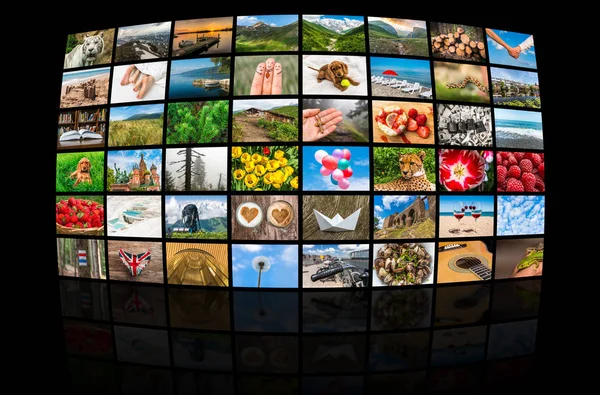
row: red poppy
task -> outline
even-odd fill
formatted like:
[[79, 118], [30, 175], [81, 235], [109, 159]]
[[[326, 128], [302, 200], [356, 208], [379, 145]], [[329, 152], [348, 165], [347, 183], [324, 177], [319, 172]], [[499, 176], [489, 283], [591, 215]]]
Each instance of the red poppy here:
[[475, 188], [483, 182], [486, 174], [485, 171], [486, 159], [476, 151], [471, 150], [445, 149], [440, 151], [440, 182], [445, 186], [447, 190], [457, 192], [469, 190]]
[[268, 155], [270, 154], [270, 151], [268, 147], [266, 146], [264, 147], [263, 148], [263, 155], [267, 156]]

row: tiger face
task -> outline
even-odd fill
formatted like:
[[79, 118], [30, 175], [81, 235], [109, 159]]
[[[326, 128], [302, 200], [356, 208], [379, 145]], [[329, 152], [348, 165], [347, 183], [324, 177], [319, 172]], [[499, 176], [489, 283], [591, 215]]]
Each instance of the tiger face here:
[[104, 47], [104, 43], [103, 36], [104, 32], [102, 32], [98, 35], [90, 36], [87, 33], [82, 46], [83, 60], [89, 64], [93, 64], [96, 59], [103, 51]]
[[399, 166], [401, 175], [404, 179], [408, 179], [412, 178], [415, 174], [420, 173], [423, 169], [423, 162], [422, 162], [426, 155], [425, 151], [421, 151], [417, 154], [419, 155], [411, 153], [407, 154], [399, 154]]

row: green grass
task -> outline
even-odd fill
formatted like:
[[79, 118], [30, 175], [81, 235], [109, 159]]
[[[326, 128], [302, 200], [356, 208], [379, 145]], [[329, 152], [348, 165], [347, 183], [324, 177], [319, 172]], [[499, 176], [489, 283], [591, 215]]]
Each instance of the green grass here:
[[[104, 200], [103, 196], [94, 195], [90, 196], [79, 196], [78, 194], [77, 199], [81, 199], [90, 201], [94, 201], [98, 203], [103, 205], [104, 203], [103, 198]], [[73, 195], [57, 195], [56, 198], [56, 203], [60, 202], [62, 200], [69, 200], [67, 199]]]
[[245, 40], [242, 38], [238, 38], [236, 42], [236, 52], [256, 52], [263, 51], [267, 52], [276, 51], [290, 51], [297, 50], [298, 44], [297, 36], [296, 38], [291, 40], [287, 40], [283, 42], [274, 40]]
[[[235, 58], [234, 95], [249, 95], [252, 82], [255, 74], [256, 68], [258, 64], [267, 60], [269, 56], [259, 55], [261, 56], [241, 56]], [[298, 57], [295, 55], [273, 55], [275, 61], [281, 63], [283, 69], [282, 78], [282, 94], [297, 94], [299, 85], [298, 68]]]
[[530, 99], [524, 100], [516, 98], [514, 100], [495, 103], [496, 105], [503, 106], [519, 107], [526, 108], [541, 108], [541, 102], [540, 98]]
[[[100, 192], [104, 190], [104, 152], [81, 152], [77, 153], [69, 153], [57, 154], [56, 167], [56, 192]], [[91, 168], [90, 174], [92, 180], [92, 184], [81, 182], [75, 188], [73, 185], [75, 181], [69, 177], [77, 168], [78, 162], [84, 157], [90, 160]]]
[[304, 20], [303, 21], [302, 25], [303, 49], [305, 51], [328, 51], [328, 47], [331, 43], [331, 39], [337, 39], [340, 35], [335, 32], [317, 24]]
[[232, 141], [235, 142], [241, 142], [243, 139], [243, 134], [244, 136], [243, 130], [243, 126], [238, 123], [235, 122], [235, 119], [232, 123]]
[[283, 107], [282, 107], [270, 110], [272, 112], [292, 117], [296, 119], [297, 121], [298, 115], [298, 106], [285, 106]]
[[365, 47], [366, 43], [364, 29], [364, 25], [352, 29], [339, 37], [336, 41], [334, 47], [334, 51], [345, 52], [365, 52]]
[[108, 146], [123, 146], [146, 145], [157, 145], [162, 144], [163, 121], [162, 117], [154, 119], [111, 121], [109, 127]]
[[387, 233], [382, 230], [375, 231], [374, 239], [404, 239], [427, 238], [431, 238], [435, 237], [435, 222], [429, 218], [414, 224], [410, 227], [406, 227], [401, 229], [387, 229]]
[[343, 120], [343, 125], [346, 130], [350, 131], [352, 137], [355, 142], [369, 142], [369, 140], [368, 136], [362, 133], [354, 126], [354, 122], [346, 120]]
[[177, 232], [173, 232], [169, 237], [175, 239], [227, 239], [227, 231], [215, 232], [207, 232], [201, 231], [190, 234], [190, 233]]
[[458, 88], [448, 89], [444, 83], [436, 83], [436, 99], [440, 100], [459, 101], [463, 101], [475, 103], [490, 103], [489, 94], [485, 94], [471, 84], [468, 84], [468, 86], [462, 89]]

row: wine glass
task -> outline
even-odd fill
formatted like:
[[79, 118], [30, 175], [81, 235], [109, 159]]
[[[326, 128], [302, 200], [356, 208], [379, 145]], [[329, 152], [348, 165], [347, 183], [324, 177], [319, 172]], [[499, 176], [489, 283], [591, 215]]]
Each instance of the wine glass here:
[[459, 226], [458, 228], [459, 232], [460, 232], [462, 224], [461, 220], [464, 216], [466, 210], [463, 204], [463, 202], [456, 202], [453, 207], [453, 212], [454, 216], [458, 221]]
[[471, 214], [474, 219], [475, 223], [475, 233], [477, 233], [477, 221], [480, 216], [481, 216], [482, 212], [482, 207], [480, 202], [474, 201], [475, 202], [471, 202]]

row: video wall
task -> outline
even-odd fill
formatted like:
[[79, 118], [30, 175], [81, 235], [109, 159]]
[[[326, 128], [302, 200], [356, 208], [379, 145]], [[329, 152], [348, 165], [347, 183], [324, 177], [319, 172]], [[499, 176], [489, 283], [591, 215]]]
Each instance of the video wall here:
[[[545, 209], [545, 162], [540, 90], [533, 35], [502, 30], [502, 26], [483, 27], [432, 21], [353, 15], [251, 15], [169, 21], [77, 32], [67, 36], [56, 138], [56, 251], [66, 347], [74, 379], [81, 369], [101, 372], [94, 380], [75, 384], [121, 387], [144, 385], [157, 393], [255, 393], [268, 380], [270, 393], [326, 394], [329, 387], [350, 394], [393, 387], [408, 391], [448, 385], [447, 377], [478, 377], [471, 364], [489, 361], [488, 386], [500, 379], [504, 363], [523, 368], [534, 351], [543, 266]], [[101, 360], [118, 362], [119, 375]]]

